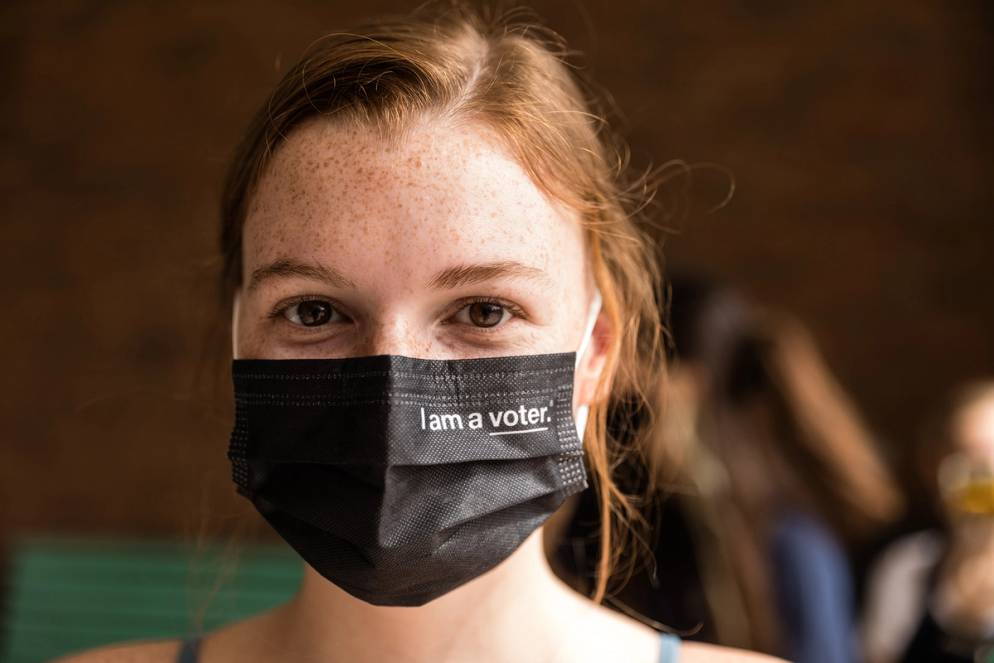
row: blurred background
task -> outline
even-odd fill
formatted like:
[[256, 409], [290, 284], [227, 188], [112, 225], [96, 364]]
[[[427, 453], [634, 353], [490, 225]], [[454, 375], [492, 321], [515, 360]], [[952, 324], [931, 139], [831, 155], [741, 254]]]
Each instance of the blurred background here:
[[[0, 332], [5, 353], [0, 402], [0, 563], [11, 578], [17, 541], [32, 536], [164, 538], [187, 541], [224, 534], [252, 508], [235, 494], [225, 453], [231, 418], [226, 368], [227, 330], [215, 291], [218, 196], [224, 167], [255, 106], [313, 39], [359, 19], [412, 6], [404, 2], [130, 3], [108, 1], [6, 2], [0, 8], [0, 69], [5, 90], [0, 103], [0, 214], [4, 228], [0, 281], [6, 313]], [[994, 269], [994, 186], [994, 5], [984, 0], [949, 2], [776, 1], [634, 2], [536, 0], [529, 4], [585, 56], [581, 61], [624, 113], [615, 127], [628, 139], [636, 168], [676, 159], [717, 164], [734, 175], [735, 196], [717, 212], [707, 212], [725, 196], [727, 181], [718, 170], [698, 171], [688, 205], [665, 240], [668, 262], [719, 277], [760, 303], [791, 313], [806, 324], [835, 375], [861, 411], [911, 504], [903, 519], [849, 554], [859, 590], [872, 556], [894, 536], [934, 524], [935, 515], [919, 489], [914, 448], [927, 414], [963, 381], [994, 374]], [[25, 591], [8, 580], [7, 592]]]

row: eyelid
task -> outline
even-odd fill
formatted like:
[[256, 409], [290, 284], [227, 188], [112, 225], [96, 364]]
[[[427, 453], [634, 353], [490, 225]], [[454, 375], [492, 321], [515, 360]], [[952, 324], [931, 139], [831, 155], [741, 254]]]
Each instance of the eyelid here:
[[473, 296], [475, 297], [464, 298], [458, 310], [460, 310], [466, 306], [475, 303], [489, 303], [501, 306], [509, 311], [514, 315], [523, 318], [527, 317], [522, 308], [513, 302], [498, 297], [484, 296]]

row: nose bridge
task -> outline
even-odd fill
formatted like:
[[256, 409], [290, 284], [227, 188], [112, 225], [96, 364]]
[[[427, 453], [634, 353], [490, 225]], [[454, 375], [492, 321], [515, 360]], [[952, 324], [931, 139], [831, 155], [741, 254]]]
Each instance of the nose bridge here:
[[425, 355], [430, 340], [425, 337], [425, 331], [420, 329], [411, 316], [400, 313], [394, 313], [371, 322], [365, 341], [365, 354], [374, 355], [389, 354], [415, 357]]

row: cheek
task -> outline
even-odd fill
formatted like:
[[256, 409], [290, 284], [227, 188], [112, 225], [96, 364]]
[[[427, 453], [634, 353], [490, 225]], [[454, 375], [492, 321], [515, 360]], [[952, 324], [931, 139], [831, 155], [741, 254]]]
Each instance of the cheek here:
[[241, 302], [236, 298], [234, 306], [231, 324], [232, 346], [232, 358], [257, 358], [263, 356], [264, 349], [261, 336], [254, 325], [249, 324], [250, 317]]

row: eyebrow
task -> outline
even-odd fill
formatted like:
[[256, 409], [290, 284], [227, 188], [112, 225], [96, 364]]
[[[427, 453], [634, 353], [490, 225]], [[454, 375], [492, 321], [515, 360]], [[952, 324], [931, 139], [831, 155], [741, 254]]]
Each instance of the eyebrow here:
[[334, 287], [345, 288], [356, 288], [355, 283], [350, 280], [333, 268], [318, 264], [304, 263], [286, 259], [281, 259], [253, 271], [249, 281], [248, 290], [253, 291], [266, 281], [278, 277], [301, 277], [324, 282]]
[[[497, 261], [495, 262], [453, 266], [440, 271], [428, 281], [427, 286], [434, 289], [452, 289], [502, 277], [514, 277], [530, 279], [549, 284], [548, 274], [543, 270], [514, 261]], [[300, 277], [323, 282], [334, 287], [345, 288], [355, 288], [356, 284], [334, 268], [319, 264], [301, 262], [289, 259], [281, 259], [252, 271], [247, 290], [252, 291], [256, 289], [263, 283], [274, 278]]]
[[514, 261], [498, 261], [496, 262], [467, 265], [459, 265], [444, 269], [438, 273], [427, 283], [428, 287], [436, 289], [450, 289], [462, 286], [474, 284], [501, 277], [517, 277], [530, 279], [549, 284], [548, 274], [543, 270]]

